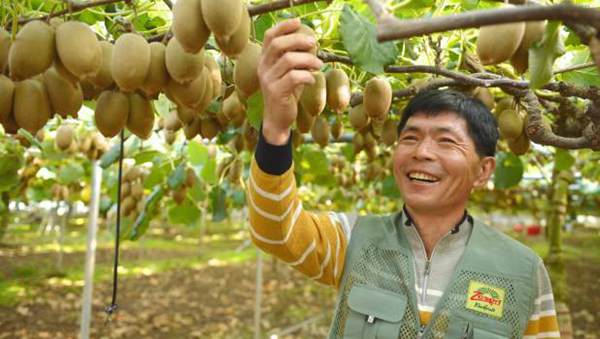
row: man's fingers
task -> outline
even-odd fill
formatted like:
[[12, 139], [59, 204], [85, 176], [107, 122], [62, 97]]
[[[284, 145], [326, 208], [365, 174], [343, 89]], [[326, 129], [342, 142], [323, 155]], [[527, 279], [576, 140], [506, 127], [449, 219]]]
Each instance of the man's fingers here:
[[281, 57], [280, 57], [270, 71], [270, 77], [277, 79], [282, 77], [288, 72], [295, 69], [306, 70], [317, 70], [321, 68], [323, 64], [322, 61], [312, 54], [303, 52], [287, 52]]
[[263, 61], [266, 65], [270, 65], [276, 62], [283, 55], [287, 52], [294, 51], [308, 51], [315, 46], [316, 42], [314, 38], [300, 33], [293, 33], [275, 37], [267, 47], [263, 46]]
[[276, 81], [270, 85], [277, 89], [285, 96], [288, 96], [294, 94], [294, 90], [297, 86], [304, 85], [309, 85], [314, 83], [315, 81], [314, 77], [310, 71], [302, 70], [292, 70], [287, 72], [283, 77]]
[[270, 44], [272, 40], [279, 36], [287, 34], [294, 32], [299, 28], [301, 23], [299, 19], [290, 19], [292, 20], [287, 20], [279, 23], [266, 31], [264, 36], [263, 43], [263, 47], [267, 48]]

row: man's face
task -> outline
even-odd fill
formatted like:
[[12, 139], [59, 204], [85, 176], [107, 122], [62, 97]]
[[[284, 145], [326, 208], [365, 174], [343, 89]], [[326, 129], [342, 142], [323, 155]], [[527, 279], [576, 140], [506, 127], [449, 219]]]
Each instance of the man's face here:
[[409, 118], [406, 125], [399, 135], [398, 143], [394, 155], [394, 173], [397, 184], [407, 206], [416, 211], [422, 211], [430, 213], [444, 213], [450, 210], [458, 208], [464, 209], [471, 191], [475, 187], [484, 186], [496, 166], [493, 157], [480, 158], [476, 152], [475, 145], [468, 133], [467, 125], [465, 120], [452, 112], [448, 112], [429, 117], [423, 114], [416, 114]]

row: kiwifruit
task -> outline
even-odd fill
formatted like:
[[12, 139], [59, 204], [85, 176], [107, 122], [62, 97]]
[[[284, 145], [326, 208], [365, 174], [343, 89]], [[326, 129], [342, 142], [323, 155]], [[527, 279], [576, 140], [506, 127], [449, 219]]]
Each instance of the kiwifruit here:
[[224, 100], [222, 106], [222, 110], [226, 117], [231, 121], [237, 119], [241, 115], [245, 116], [245, 107], [239, 99], [238, 95], [236, 91], [234, 91]]
[[190, 108], [188, 108], [184, 106], [178, 106], [176, 112], [177, 116], [181, 122], [185, 125], [187, 125], [191, 124], [195, 117], [198, 115], [196, 111]]
[[86, 80], [82, 80], [80, 84], [82, 91], [84, 100], [96, 100], [100, 94], [103, 90], [93, 85], [90, 81]]
[[210, 35], [210, 30], [206, 25], [203, 17], [201, 0], [178, 0], [173, 7], [172, 14], [173, 12], [172, 30], [175, 37], [180, 43], [184, 50], [190, 53], [198, 53], [204, 46]]
[[89, 135], [87, 135], [83, 137], [80, 144], [79, 145], [79, 151], [83, 153], [87, 153], [93, 146], [93, 141], [91, 136]]
[[391, 104], [392, 96], [392, 89], [388, 81], [375, 77], [368, 81], [365, 87], [363, 95], [363, 103], [365, 111], [369, 117], [376, 118], [381, 118], [387, 115]]
[[343, 112], [349, 104], [351, 96], [350, 85], [349, 79], [346, 73], [340, 69], [334, 69], [326, 73], [327, 93], [327, 104], [332, 111], [337, 112]]
[[216, 120], [217, 119], [215, 119], [211, 117], [203, 117], [200, 121], [200, 134], [203, 138], [210, 139], [216, 137], [220, 130], [220, 126]]
[[135, 199], [131, 196], [127, 196], [122, 200], [121, 211], [123, 216], [129, 216], [133, 212], [135, 208], [137, 203]]
[[76, 118], [83, 103], [83, 93], [79, 83], [73, 83], [64, 78], [53, 66], [44, 72], [44, 84], [47, 91], [53, 112], [58, 114], [65, 118], [70, 115]]
[[132, 167], [128, 169], [125, 173], [124, 177], [123, 177], [125, 181], [134, 181], [143, 176], [143, 173], [139, 166], [133, 166]]
[[523, 130], [523, 120], [515, 110], [511, 109], [507, 109], [502, 111], [498, 117], [498, 122], [500, 133], [505, 139], [514, 139], [518, 137], [522, 134]]
[[495, 117], [498, 118], [499, 114], [500, 113], [507, 109], [509, 109], [514, 108], [515, 104], [513, 98], [511, 97], [507, 97], [500, 99], [495, 105], [495, 107], [493, 111]]
[[164, 130], [164, 134], [165, 142], [166, 142], [170, 145], [171, 145], [175, 142], [177, 135], [175, 131], [169, 130]]
[[196, 175], [193, 169], [188, 167], [186, 170], [186, 176], [184, 184], [187, 187], [192, 187], [194, 184], [196, 180]]
[[313, 138], [316, 143], [323, 147], [327, 146], [329, 139], [330, 129], [329, 125], [327, 121], [324, 117], [317, 117], [311, 129], [311, 134]]
[[250, 41], [239, 55], [234, 68], [234, 81], [242, 97], [247, 98], [259, 90], [260, 85], [257, 73], [257, 68], [260, 58], [262, 50], [261, 46], [258, 44]]
[[12, 111], [15, 85], [11, 79], [0, 73], [0, 123], [8, 120], [11, 115]]
[[130, 108], [126, 126], [129, 131], [137, 136], [141, 139], [146, 139], [151, 136], [154, 123], [154, 110], [151, 102], [143, 96], [137, 93], [134, 93], [129, 96]]
[[56, 145], [59, 149], [64, 150], [68, 149], [70, 147], [73, 140], [73, 132], [72, 128], [68, 125], [62, 125], [57, 129], [56, 134], [55, 141]]
[[228, 174], [228, 178], [231, 183], [236, 184], [240, 181], [243, 170], [243, 159], [240, 157], [235, 157], [235, 158], [232, 163]]
[[4, 28], [0, 27], [0, 73], [3, 73], [5, 69], [8, 64], [8, 58], [9, 52], [12, 42], [10, 34]]
[[44, 142], [45, 138], [45, 133], [44, 129], [40, 129], [35, 135], [35, 138], [40, 142]]
[[165, 117], [164, 122], [164, 128], [171, 131], [175, 131], [179, 130], [182, 126], [182, 122], [181, 121], [178, 117], [176, 112], [171, 112]]
[[302, 105], [298, 105], [298, 110], [296, 118], [296, 126], [299, 132], [302, 133], [308, 133], [311, 129], [313, 127], [316, 117], [309, 114], [300, 106]]
[[151, 52], [151, 60], [149, 70], [144, 83], [141, 88], [148, 98], [155, 98], [163, 88], [167, 86], [169, 79], [169, 75], [165, 64], [166, 54], [166, 48], [164, 44], [157, 42], [153, 42], [149, 44]]
[[357, 130], [361, 129], [365, 127], [369, 124], [369, 117], [365, 111], [364, 106], [362, 103], [351, 108], [349, 112], [349, 120], [351, 125]]
[[191, 123], [188, 124], [184, 124], [183, 128], [186, 139], [190, 140], [200, 133], [201, 123], [201, 119], [199, 116], [195, 116]]
[[189, 53], [184, 50], [176, 38], [172, 38], [167, 45], [165, 53], [165, 64], [170, 77], [177, 82], [181, 84], [188, 84], [195, 80], [201, 73], [204, 67], [204, 49], [202, 49], [196, 53]]
[[234, 150], [238, 153], [242, 151], [244, 147], [244, 141], [242, 135], [238, 133], [236, 133], [234, 137], [230, 140], [229, 144], [230, 148]]
[[517, 49], [513, 55], [510, 61], [516, 71], [520, 74], [524, 73], [528, 69], [529, 48], [536, 42], [542, 39], [545, 29], [546, 25], [546, 21], [529, 21], [525, 23], [525, 29], [523, 37]]
[[241, 20], [239, 26], [233, 34], [227, 39], [223, 39], [221, 36], [217, 35], [215, 37], [216, 42], [220, 50], [226, 55], [231, 58], [235, 58], [242, 52], [249, 40], [251, 27], [252, 22], [246, 7], [245, 4], [242, 11]]
[[100, 41], [100, 47], [102, 51], [102, 61], [101, 66], [98, 72], [93, 76], [89, 78], [90, 82], [100, 89], [105, 89], [110, 86], [114, 83], [111, 66], [113, 50], [114, 47], [112, 43], [105, 41]]
[[490, 111], [494, 109], [495, 105], [494, 97], [488, 88], [482, 87], [477, 87], [473, 92], [473, 96], [481, 101], [487, 106]]
[[297, 130], [295, 129], [291, 131], [292, 143], [293, 147], [296, 148], [300, 146], [304, 142], [304, 138], [302, 134]]
[[10, 48], [8, 60], [10, 74], [13, 79], [18, 80], [22, 80], [36, 75], [42, 73], [51, 66], [55, 56], [55, 32], [47, 23], [37, 20], [26, 23], [17, 34]]
[[247, 151], [251, 151], [250, 152], [254, 150], [258, 141], [258, 131], [248, 123], [247, 119], [243, 125], [242, 129], [243, 131], [244, 143], [244, 147]]
[[47, 92], [42, 82], [38, 80], [28, 79], [15, 83], [13, 110], [16, 123], [21, 127], [33, 134], [45, 125], [51, 116], [51, 107]]
[[377, 142], [375, 138], [371, 132], [367, 132], [363, 134], [364, 140], [364, 147], [367, 149], [373, 149], [377, 144]]
[[526, 154], [530, 147], [530, 141], [525, 133], [522, 133], [518, 138], [514, 139], [508, 139], [507, 142], [510, 151], [516, 155], [521, 155]]
[[242, 0], [230, 0], [210, 1], [202, 0], [202, 15], [207, 26], [214, 34], [222, 39], [227, 40], [235, 33], [242, 20], [242, 12], [245, 8]]
[[139, 200], [143, 197], [144, 189], [143, 184], [139, 181], [131, 185], [131, 195], [135, 200]]
[[130, 105], [128, 96], [122, 92], [107, 90], [101, 93], [97, 100], [95, 114], [95, 123], [99, 131], [106, 137], [114, 137], [126, 126], [128, 119], [130, 109]]
[[[308, 26], [304, 24], [301, 24], [296, 32], [297, 33], [299, 33], [307, 35], [313, 37], [317, 42], [317, 38], [316, 34], [313, 29]], [[314, 55], [318, 54], [317, 53], [318, 47], [316, 43], [315, 46], [309, 50], [309, 53], [311, 53]]]
[[201, 97], [199, 99], [194, 108], [201, 112], [203, 112], [210, 104], [213, 98], [213, 83], [209, 73], [210, 72], [205, 66], [202, 75], [201, 75], [204, 79], [204, 90]]
[[332, 136], [335, 140], [339, 140], [343, 133], [343, 125], [342, 116], [343, 115], [339, 114], [335, 117], [334, 121], [331, 126], [331, 132]]
[[[515, 52], [519, 46], [523, 37], [525, 30], [525, 22], [514, 22], [510, 23], [484, 26], [480, 27], [477, 42], [476, 51], [483, 65], [493, 65], [508, 60]], [[511, 5], [504, 5], [507, 7], [511, 7]]]
[[388, 119], [385, 120], [383, 127], [383, 131], [381, 137], [384, 144], [388, 146], [392, 146], [397, 140], [398, 139], [397, 126], [397, 121], [388, 118]]
[[357, 154], [364, 149], [364, 138], [362, 134], [357, 132], [355, 132], [353, 138], [353, 148], [354, 154]]
[[207, 83], [211, 80], [208, 79], [208, 71], [204, 70], [193, 82], [184, 85], [171, 78], [168, 83], [167, 87], [170, 94], [178, 105], [184, 106], [195, 109], [203, 98]]
[[186, 199], [187, 195], [187, 188], [184, 186], [179, 187], [181, 188], [171, 191], [171, 195], [173, 199], [178, 205], [182, 203]]
[[324, 109], [326, 104], [327, 98], [327, 92], [325, 75], [321, 71], [312, 73], [315, 81], [312, 85], [305, 85], [302, 94], [300, 98], [300, 103], [303, 107], [304, 111], [313, 116], [319, 115]]
[[220, 68], [218, 64], [213, 57], [209, 55], [205, 55], [204, 60], [204, 66], [208, 69], [210, 78], [212, 82], [212, 87], [213, 91], [212, 98], [216, 98], [221, 96], [222, 86], [222, 78]]
[[386, 120], [386, 118], [375, 118], [370, 120], [370, 130], [376, 140], [380, 140], [383, 130], [384, 124]]
[[151, 50], [149, 45], [145, 39], [141, 36], [133, 33], [124, 33], [116, 41], [113, 50], [111, 65], [112, 75], [115, 82], [122, 91], [130, 92], [142, 86], [143, 85], [149, 70], [151, 59]]
[[81, 79], [95, 75], [99, 71], [103, 61], [103, 51], [95, 34], [86, 23], [76, 21], [68, 21], [59, 25], [56, 31], [56, 49], [59, 57], [62, 63], [69, 72]]

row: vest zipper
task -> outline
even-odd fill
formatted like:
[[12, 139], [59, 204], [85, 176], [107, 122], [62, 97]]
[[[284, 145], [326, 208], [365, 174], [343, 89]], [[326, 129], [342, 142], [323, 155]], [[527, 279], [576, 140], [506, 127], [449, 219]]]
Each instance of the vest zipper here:
[[430, 273], [431, 263], [431, 259], [427, 257], [425, 264], [424, 273], [424, 277], [422, 289], [421, 298], [423, 302], [424, 304], [425, 302], [427, 293], [428, 285], [428, 281]]

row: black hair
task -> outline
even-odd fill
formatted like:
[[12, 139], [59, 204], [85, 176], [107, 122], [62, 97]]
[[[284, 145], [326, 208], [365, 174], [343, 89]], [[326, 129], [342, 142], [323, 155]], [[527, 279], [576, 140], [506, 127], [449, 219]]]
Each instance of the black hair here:
[[466, 121], [469, 135], [474, 142], [478, 156], [494, 156], [499, 135], [497, 123], [490, 111], [480, 100], [457, 91], [433, 89], [420, 92], [411, 99], [405, 108], [398, 126], [398, 135], [403, 130], [409, 118], [416, 114], [424, 114], [427, 116], [435, 116], [442, 113], [453, 112]]

